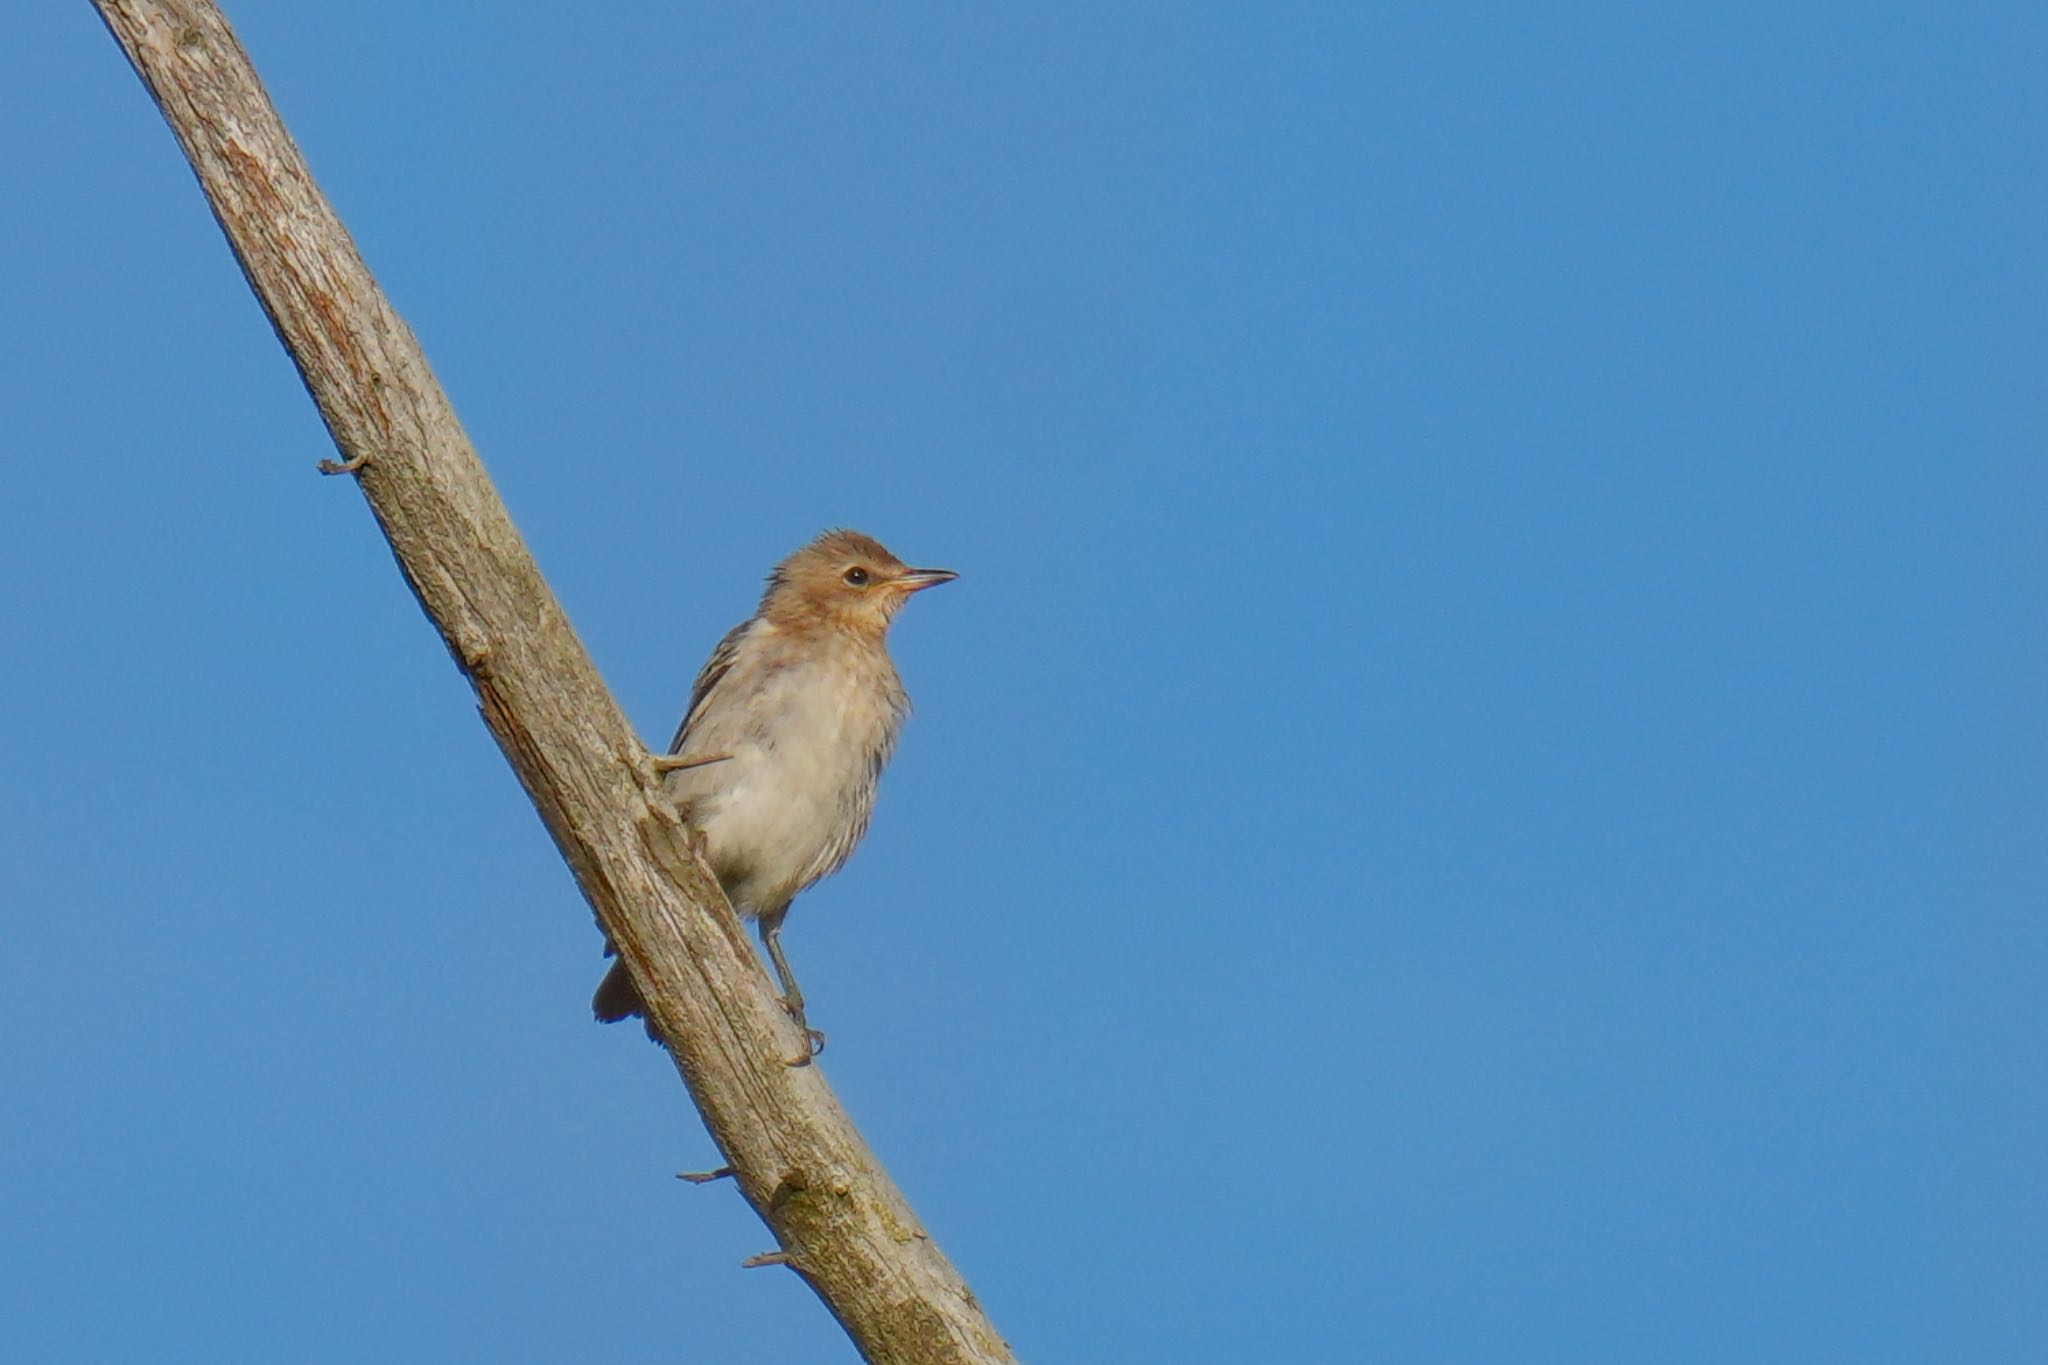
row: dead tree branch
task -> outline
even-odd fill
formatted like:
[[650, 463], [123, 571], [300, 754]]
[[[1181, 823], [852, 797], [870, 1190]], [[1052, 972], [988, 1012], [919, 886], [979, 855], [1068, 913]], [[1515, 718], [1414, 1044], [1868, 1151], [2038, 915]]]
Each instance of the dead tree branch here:
[[93, 0], [180, 142], [250, 284], [299, 370], [343, 458], [328, 469], [354, 475], [412, 590], [476, 692], [482, 715], [630, 971], [721, 1154], [780, 1247], [760, 1263], [791, 1266], [818, 1294], [869, 1361], [908, 1364], [1012, 1362], [1011, 1353], [850, 1122], [816, 1066], [787, 1066], [802, 1046], [714, 880], [694, 853], [644, 748], [624, 719], [525, 547], [410, 331], [392, 309], [316, 184], [225, 19], [211, 0]]

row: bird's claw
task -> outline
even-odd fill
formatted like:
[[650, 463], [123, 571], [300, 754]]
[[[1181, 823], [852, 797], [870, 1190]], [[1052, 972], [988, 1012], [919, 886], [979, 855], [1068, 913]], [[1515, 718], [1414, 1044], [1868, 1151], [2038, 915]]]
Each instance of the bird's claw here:
[[802, 997], [781, 996], [779, 1002], [795, 1024], [802, 1039], [804, 1050], [801, 1055], [788, 1061], [787, 1065], [794, 1067], [806, 1066], [825, 1049], [826, 1035], [823, 1031], [808, 1026]]

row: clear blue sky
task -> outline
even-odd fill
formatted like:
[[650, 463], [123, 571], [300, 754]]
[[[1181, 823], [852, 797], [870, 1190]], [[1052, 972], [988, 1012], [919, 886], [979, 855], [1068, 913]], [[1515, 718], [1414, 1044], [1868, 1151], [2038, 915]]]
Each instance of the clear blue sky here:
[[[787, 934], [844, 1099], [1025, 1358], [1037, 1362], [2001, 1362], [2048, 1358], [2048, 892], [2043, 543], [2044, 26], [2025, 5], [608, 5], [569, 21], [557, 7], [271, 2], [231, 12], [325, 188], [429, 353], [581, 635], [645, 736], [667, 738], [699, 662], [786, 549], [840, 523], [963, 575], [905, 615], [896, 652], [919, 704], [867, 843], [845, 873], [799, 901]], [[768, 1243], [734, 1193], [673, 1180], [714, 1155], [665, 1060], [633, 1031], [589, 1022], [599, 936], [348, 483], [315, 476], [326, 438], [149, 102], [84, 3], [21, 6], [0, 49], [7, 477], [0, 503], [0, 904], [0, 1358], [27, 1361], [848, 1361], [843, 1337], [791, 1276], [737, 1267]]]

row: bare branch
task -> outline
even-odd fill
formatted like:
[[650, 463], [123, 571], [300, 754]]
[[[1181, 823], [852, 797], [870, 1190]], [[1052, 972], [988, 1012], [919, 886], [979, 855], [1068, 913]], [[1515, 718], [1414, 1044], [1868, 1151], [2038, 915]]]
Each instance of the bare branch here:
[[343, 458], [324, 467], [353, 474], [417, 598], [476, 692], [482, 714], [627, 967], [740, 1190], [774, 1235], [780, 1249], [753, 1262], [796, 1266], [871, 1363], [1012, 1362], [1013, 1356], [851, 1124], [816, 1066], [789, 1067], [800, 1042], [714, 880], [692, 851], [673, 806], [662, 798], [656, 766], [619, 711], [512, 524], [412, 335], [392, 309], [315, 183], [227, 22], [211, 0], [94, 0], [178, 138], [249, 282], [298, 368]]

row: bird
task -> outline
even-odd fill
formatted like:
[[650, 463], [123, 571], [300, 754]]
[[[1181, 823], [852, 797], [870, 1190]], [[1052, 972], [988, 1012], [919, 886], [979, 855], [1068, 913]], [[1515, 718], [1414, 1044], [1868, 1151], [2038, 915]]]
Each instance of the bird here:
[[[773, 567], [755, 613], [723, 637], [699, 674], [667, 757], [657, 759], [667, 795], [675, 801], [733, 909], [754, 922], [779, 981], [782, 1003], [805, 1041], [804, 1063], [824, 1047], [824, 1033], [809, 1027], [803, 997], [780, 943], [783, 923], [794, 897], [843, 866], [869, 827], [880, 776], [894, 750], [911, 702], [887, 649], [889, 626], [912, 595], [958, 577], [952, 570], [909, 567], [874, 538], [854, 530], [836, 529], [822, 533]], [[614, 961], [595, 992], [591, 1009], [601, 1023], [643, 1014], [643, 1002], [622, 961]]]

